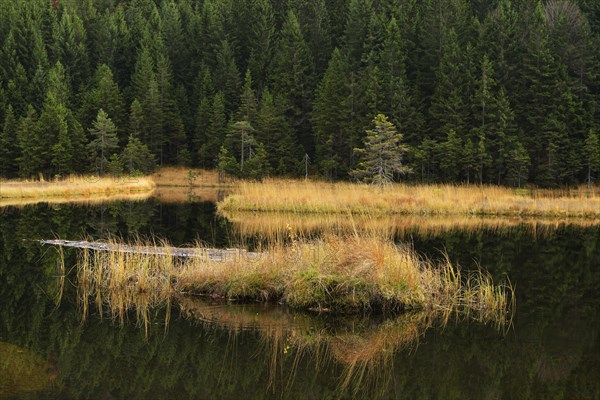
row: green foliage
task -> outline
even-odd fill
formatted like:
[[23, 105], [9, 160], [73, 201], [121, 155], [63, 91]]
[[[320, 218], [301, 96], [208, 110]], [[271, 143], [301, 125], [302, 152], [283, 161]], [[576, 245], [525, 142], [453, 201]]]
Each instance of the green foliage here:
[[128, 174], [132, 175], [138, 172], [145, 174], [147, 174], [153, 171], [156, 165], [155, 160], [148, 147], [148, 146], [141, 142], [136, 131], [135, 133], [130, 134], [127, 145], [125, 147], [121, 156], [121, 162], [124, 169]]
[[405, 0], [401, 2], [364, 0], [248, 0], [89, 1], [6, 0], [0, 8], [0, 116], [3, 127], [9, 104], [12, 109], [8, 131], [17, 132], [23, 118], [31, 121], [31, 105], [38, 116], [36, 126], [27, 136], [31, 143], [21, 142], [15, 133], [2, 133], [2, 175], [81, 172], [90, 168], [84, 149], [94, 138], [86, 134], [103, 108], [117, 127], [118, 148], [106, 156], [123, 153], [132, 132], [159, 163], [215, 167], [230, 121], [251, 123], [257, 144], [263, 144], [271, 173], [305, 175], [299, 161], [307, 154], [316, 172], [331, 179], [346, 179], [356, 164], [354, 148], [359, 147], [374, 116], [381, 113], [404, 134], [405, 143], [412, 149], [406, 160], [419, 172], [410, 178], [431, 181], [497, 183], [518, 185], [524, 181], [543, 186], [571, 185], [591, 180], [585, 143], [589, 130], [597, 129], [600, 94], [600, 7], [590, 0], [558, 1]]
[[411, 170], [403, 162], [403, 157], [407, 153], [408, 149], [406, 145], [402, 144], [403, 135], [397, 132], [396, 128], [384, 114], [379, 114], [373, 119], [374, 129], [368, 130], [364, 148], [355, 150], [360, 156], [360, 161], [356, 169], [352, 171], [352, 176], [362, 181], [375, 184], [379, 186], [392, 182], [396, 176], [408, 174]]
[[17, 121], [12, 106], [9, 105], [4, 117], [4, 123], [1, 131], [0, 132], [0, 176], [8, 177], [12, 177], [16, 174], [17, 170], [16, 160], [18, 156], [17, 141]]
[[594, 130], [590, 130], [586, 138], [583, 151], [584, 151], [585, 159], [586, 166], [588, 167], [588, 186], [591, 186], [592, 178], [592, 173], [600, 173], [600, 141], [598, 135]]
[[107, 170], [108, 159], [113, 152], [118, 149], [117, 128], [104, 110], [100, 109], [95, 122], [93, 123], [93, 127], [89, 129], [90, 134], [92, 135], [93, 139], [88, 145], [88, 149], [90, 153], [93, 167], [100, 175], [104, 175]]

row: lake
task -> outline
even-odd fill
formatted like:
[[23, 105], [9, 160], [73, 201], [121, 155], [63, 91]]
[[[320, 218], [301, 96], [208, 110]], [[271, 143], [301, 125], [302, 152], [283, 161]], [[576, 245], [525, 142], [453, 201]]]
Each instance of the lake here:
[[[122, 322], [92, 307], [84, 320], [75, 270], [75, 250], [65, 250], [67, 272], [62, 280], [57, 248], [40, 245], [37, 240], [50, 239], [163, 238], [180, 247], [200, 240], [217, 248], [251, 246], [268, 239], [278, 230], [262, 223], [263, 215], [216, 216], [215, 195], [208, 202], [194, 196], [190, 201], [164, 202], [155, 199], [87, 205], [36, 205], [0, 208], [0, 398], [31, 399], [139, 399], [157, 398], [202, 399], [280, 398], [299, 399], [376, 398], [475, 399], [600, 399], [600, 227], [595, 225], [527, 221], [485, 222], [385, 221], [398, 242], [408, 242], [423, 256], [441, 260], [444, 252], [465, 270], [483, 267], [499, 282], [510, 280], [516, 290], [516, 307], [512, 326], [506, 331], [464, 319], [450, 319], [445, 325], [422, 314], [345, 316], [296, 312], [281, 305], [241, 305], [187, 297], [173, 304], [150, 308], [142, 319], [138, 310], [130, 310]], [[289, 223], [307, 235], [318, 236], [331, 227], [297, 220]], [[275, 223], [285, 227], [286, 216]], [[428, 223], [436, 228], [423, 229]]]

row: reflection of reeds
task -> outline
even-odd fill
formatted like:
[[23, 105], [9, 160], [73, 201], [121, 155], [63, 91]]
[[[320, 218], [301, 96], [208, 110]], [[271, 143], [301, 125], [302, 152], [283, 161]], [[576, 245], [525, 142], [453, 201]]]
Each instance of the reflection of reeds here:
[[0, 181], [0, 205], [23, 205], [43, 201], [61, 203], [83, 201], [102, 201], [121, 197], [129, 195], [150, 194], [156, 185], [150, 178], [144, 177], [102, 178], [89, 176], [72, 176], [60, 180], [52, 181]]
[[[416, 345], [420, 336], [433, 324], [445, 324], [452, 318], [468, 318], [506, 329], [510, 323], [513, 297], [510, 285], [494, 285], [489, 275], [479, 271], [465, 277], [446, 260], [440, 266], [418, 257], [409, 246], [400, 246], [376, 236], [346, 235], [326, 235], [320, 240], [301, 240], [289, 232], [288, 241], [272, 244], [261, 253], [229, 252], [227, 257], [217, 259], [212, 251], [199, 245], [195, 247], [194, 256], [177, 257], [166, 243], [137, 243], [139, 252], [131, 251], [132, 246], [125, 248], [115, 241], [109, 244], [108, 251], [81, 249], [78, 263], [79, 293], [84, 315], [90, 312], [89, 301], [94, 302], [99, 313], [124, 323], [133, 312], [137, 322], [149, 334], [152, 313], [158, 306], [167, 307], [165, 327], [169, 324], [171, 302], [178, 303], [184, 317], [236, 332], [246, 329], [258, 330], [271, 355], [268, 362], [271, 384], [274, 389], [286, 365], [292, 364], [287, 373], [290, 385], [301, 359], [308, 356], [316, 359], [318, 369], [333, 363], [343, 368], [340, 384], [341, 392], [362, 390], [371, 383], [390, 380], [392, 357], [400, 349]], [[257, 309], [259, 305], [234, 307], [224, 301], [233, 299], [282, 302], [293, 308], [356, 313], [349, 323], [329, 323], [321, 317], [294, 313], [283, 307]], [[365, 311], [384, 309], [388, 318], [374, 323]], [[188, 294], [201, 294], [204, 299], [217, 298], [217, 305], [190, 298]]]
[[88, 205], [95, 205], [104, 204], [110, 202], [128, 201], [133, 202], [148, 200], [152, 195], [152, 192], [148, 192], [144, 193], [134, 193], [102, 194], [98, 194], [86, 196], [38, 198], [0, 198], [0, 208], [7, 207], [22, 207], [41, 203], [54, 204], [65, 204]]
[[378, 216], [359, 214], [307, 214], [268, 212], [261, 213], [221, 211], [221, 215], [232, 222], [235, 235], [242, 237], [255, 236], [264, 240], [276, 240], [285, 239], [288, 234], [287, 226], [293, 226], [301, 237], [314, 237], [326, 232], [332, 232], [339, 235], [346, 235], [354, 232], [392, 236], [403, 236], [414, 234], [421, 236], [434, 236], [448, 232], [476, 232], [484, 229], [498, 233], [510, 233], [512, 229], [523, 226], [533, 235], [538, 237], [562, 227], [570, 225], [583, 226], [600, 226], [600, 219], [591, 218], [581, 218], [559, 219], [528, 217], [493, 217], [458, 215], [424, 216], [418, 215], [384, 215]]
[[144, 251], [134, 252], [120, 250], [118, 242], [110, 244], [107, 251], [83, 249], [80, 259], [79, 272], [85, 311], [87, 311], [86, 299], [94, 295], [97, 307], [102, 308], [104, 300], [111, 308], [112, 316], [122, 321], [127, 310], [138, 306], [140, 295], [146, 296], [149, 305], [167, 300], [171, 293], [195, 294], [242, 301], [284, 302], [293, 308], [344, 313], [357, 313], [375, 310], [397, 311], [411, 309], [426, 309], [471, 314], [476, 318], [490, 319], [494, 315], [498, 321], [504, 321], [511, 302], [511, 287], [494, 285], [488, 275], [480, 271], [470, 274], [466, 279], [447, 261], [439, 266], [420, 258], [407, 246], [398, 246], [381, 238], [355, 235], [343, 236], [327, 235], [320, 240], [306, 241], [293, 238], [291, 244], [275, 243], [260, 253], [230, 252], [228, 257], [215, 258], [211, 250], [198, 246], [195, 250], [195, 257], [174, 257], [167, 243], [139, 245]]
[[401, 350], [417, 347], [420, 338], [430, 326], [444, 324], [447, 318], [442, 311], [425, 310], [394, 315], [378, 320], [363, 316], [362, 317], [325, 319], [315, 316], [294, 313], [277, 307], [264, 308], [237, 306], [209, 303], [198, 299], [182, 298], [179, 302], [183, 315], [188, 319], [200, 321], [208, 327], [218, 326], [236, 333], [243, 329], [252, 329], [260, 334], [269, 357], [268, 366], [271, 388], [285, 383], [286, 377], [288, 386], [292, 384], [298, 364], [302, 359], [314, 359], [317, 371], [324, 370], [332, 366], [340, 366], [342, 370], [339, 380], [340, 396], [350, 391], [357, 395], [359, 390], [366, 391], [384, 386], [392, 377], [392, 367], [394, 355]]
[[361, 184], [282, 180], [273, 179], [260, 182], [241, 182], [236, 186], [235, 193], [220, 203], [220, 209], [228, 211], [269, 211], [307, 213], [364, 213], [368, 215], [389, 214], [452, 215], [503, 215], [559, 217], [600, 217], [600, 196], [597, 190], [556, 191], [546, 190], [525, 191], [493, 186], [416, 185], [395, 184], [382, 188]]

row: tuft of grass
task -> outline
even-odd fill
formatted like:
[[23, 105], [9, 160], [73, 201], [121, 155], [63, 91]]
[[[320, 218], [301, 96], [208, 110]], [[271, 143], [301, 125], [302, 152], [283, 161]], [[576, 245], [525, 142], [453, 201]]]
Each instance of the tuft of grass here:
[[65, 178], [52, 181], [41, 180], [37, 181], [8, 180], [0, 181], [0, 201], [12, 204], [23, 204], [34, 201], [51, 201], [64, 202], [99, 199], [104, 201], [104, 197], [146, 194], [150, 195], [156, 186], [150, 177], [126, 177], [118, 178], [87, 176], [71, 176]]
[[600, 193], [598, 189], [588, 190], [520, 190], [494, 186], [438, 185], [418, 185], [394, 184], [381, 188], [366, 184], [340, 183], [275, 179], [268, 179], [261, 182], [240, 182], [232, 194], [219, 203], [219, 210], [230, 212], [245, 211], [327, 214], [346, 213], [371, 215], [394, 214], [417, 215], [448, 215], [546, 217], [575, 218], [600, 217]]
[[409, 246], [397, 246], [392, 242], [378, 237], [328, 235], [318, 240], [302, 240], [292, 237], [291, 241], [274, 243], [257, 253], [238, 252], [222, 259], [211, 256], [212, 250], [197, 244], [194, 257], [175, 257], [169, 251], [170, 247], [165, 243], [139, 243], [140, 252], [119, 251], [120, 244], [114, 241], [108, 247], [109, 251], [82, 250], [79, 263], [79, 275], [84, 311], [88, 309], [87, 299], [93, 298], [101, 310], [107, 303], [113, 316], [123, 321], [128, 309], [140, 310], [137, 298], [141, 295], [150, 305], [164, 302], [172, 295], [199, 295], [243, 302], [280, 302], [296, 309], [352, 314], [380, 310], [394, 312], [410, 310], [432, 310], [452, 314], [467, 314], [476, 319], [500, 321], [503, 325], [511, 305], [512, 289], [509, 285], [495, 286], [487, 273], [479, 271], [463, 279], [459, 269], [453, 267], [448, 260], [440, 265], [421, 258]]

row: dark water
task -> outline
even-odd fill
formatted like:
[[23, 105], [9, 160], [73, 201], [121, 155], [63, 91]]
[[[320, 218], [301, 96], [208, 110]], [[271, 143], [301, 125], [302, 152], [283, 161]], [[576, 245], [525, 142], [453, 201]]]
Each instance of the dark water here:
[[[188, 304], [172, 310], [170, 323], [165, 334], [165, 309], [155, 309], [148, 337], [132, 315], [123, 326], [93, 312], [84, 323], [75, 286], [67, 281], [62, 301], [57, 305], [57, 250], [39, 245], [31, 240], [58, 237], [66, 239], [146, 236], [157, 235], [179, 245], [199, 240], [221, 247], [231, 245], [232, 225], [214, 215], [214, 204], [164, 205], [153, 200], [140, 203], [118, 203], [100, 206], [38, 206], [0, 209], [0, 398], [129, 399], [167, 398], [180, 399], [296, 398], [301, 399], [345, 398], [491, 399], [600, 399], [600, 228], [563, 227], [536, 237], [524, 226], [501, 232], [485, 231], [441, 234], [427, 237], [412, 236], [415, 250], [436, 259], [444, 249], [453, 261], [472, 269], [479, 263], [501, 281], [508, 277], [516, 287], [517, 309], [513, 328], [505, 335], [492, 327], [464, 321], [425, 330], [422, 323], [406, 317], [389, 320], [380, 317], [352, 320], [292, 313], [282, 308], [270, 307]], [[369, 359], [369, 353], [385, 354], [385, 362], [368, 362], [364, 370], [348, 375], [352, 359]], [[199, 313], [213, 316], [213, 323], [193, 317]], [[398, 344], [411, 335], [419, 338]], [[73, 259], [67, 253], [67, 265]], [[396, 344], [386, 347], [386, 340]]]

